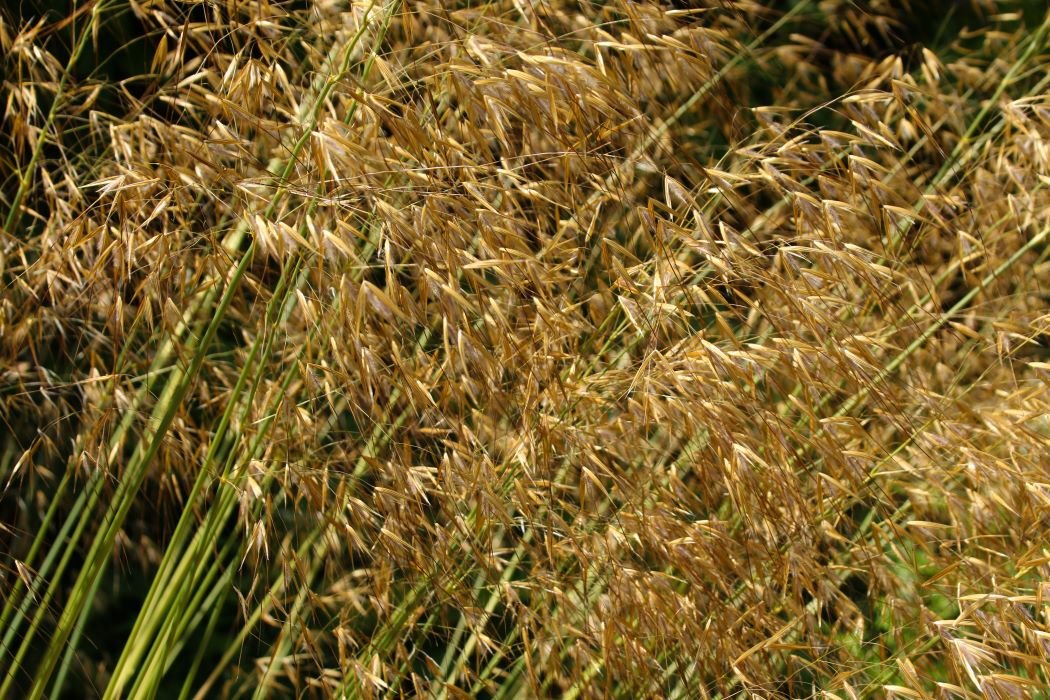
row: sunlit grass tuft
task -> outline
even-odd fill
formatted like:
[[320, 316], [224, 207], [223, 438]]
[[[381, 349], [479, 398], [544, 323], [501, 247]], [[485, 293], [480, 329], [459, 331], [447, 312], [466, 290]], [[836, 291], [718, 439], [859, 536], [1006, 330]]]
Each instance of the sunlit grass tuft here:
[[1038, 3], [724, 2], [215, 2], [96, 0], [82, 5], [0, 11], [4, 107], [0, 145], [0, 591], [0, 697], [896, 697], [1038, 697], [1049, 684], [1046, 527], [1050, 506], [1050, 245], [1050, 17]]

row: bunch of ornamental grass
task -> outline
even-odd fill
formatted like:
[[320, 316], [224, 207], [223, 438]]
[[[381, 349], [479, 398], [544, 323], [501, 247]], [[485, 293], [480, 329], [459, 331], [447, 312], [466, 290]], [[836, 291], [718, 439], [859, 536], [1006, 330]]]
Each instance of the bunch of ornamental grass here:
[[795, 0], [399, 2], [395, 0], [55, 0], [1, 10], [0, 224], [0, 698], [207, 698], [218, 697], [1035, 698], [1050, 688], [1050, 21], [1042, 1]]

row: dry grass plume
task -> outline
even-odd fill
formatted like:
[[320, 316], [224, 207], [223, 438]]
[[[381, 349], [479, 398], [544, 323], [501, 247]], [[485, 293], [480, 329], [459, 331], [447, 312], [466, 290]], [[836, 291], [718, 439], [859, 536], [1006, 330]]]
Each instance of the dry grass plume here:
[[0, 697], [297, 697], [1038, 698], [1050, 688], [1050, 57], [1050, 16], [1041, 2], [839, 0], [650, 2], [308, 0], [83, 0], [6, 6], [0, 14], [3, 71], [0, 179]]

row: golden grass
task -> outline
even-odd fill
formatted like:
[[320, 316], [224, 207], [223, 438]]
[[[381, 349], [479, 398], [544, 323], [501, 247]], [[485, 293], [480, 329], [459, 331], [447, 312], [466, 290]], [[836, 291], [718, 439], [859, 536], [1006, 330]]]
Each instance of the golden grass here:
[[0, 15], [4, 66], [0, 262], [0, 484], [0, 697], [608, 697], [1040, 698], [1050, 684], [1050, 392], [1050, 99], [1050, 17], [1038, 3], [732, 2], [221, 2], [93, 0], [63, 15]]

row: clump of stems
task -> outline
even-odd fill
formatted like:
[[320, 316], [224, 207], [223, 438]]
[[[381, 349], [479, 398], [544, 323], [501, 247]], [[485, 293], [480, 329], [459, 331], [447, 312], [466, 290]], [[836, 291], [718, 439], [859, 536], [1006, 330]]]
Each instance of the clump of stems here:
[[0, 697], [633, 697], [1036, 698], [1050, 685], [1047, 526], [1050, 504], [1050, 15], [1039, 2], [911, 3], [845, 0], [650, 2], [313, 0], [301, 2], [82, 1], [0, 10], [3, 99], [0, 182]]

